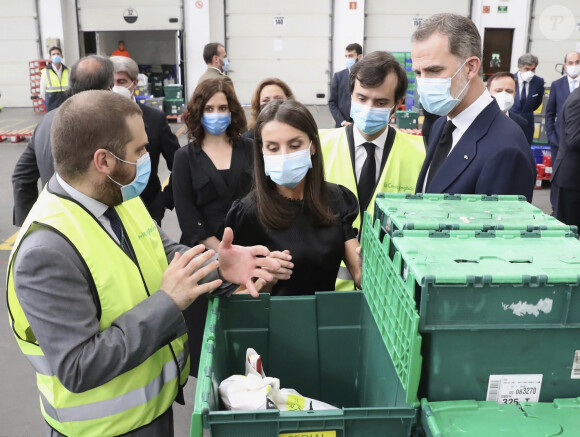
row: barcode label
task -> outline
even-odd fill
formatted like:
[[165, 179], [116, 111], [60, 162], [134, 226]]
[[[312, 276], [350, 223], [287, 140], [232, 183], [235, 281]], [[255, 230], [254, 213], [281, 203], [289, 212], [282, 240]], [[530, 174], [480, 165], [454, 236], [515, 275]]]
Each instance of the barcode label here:
[[575, 353], [573, 362], [571, 375], [571, 379], [580, 379], [580, 350], [576, 350]]
[[[488, 385], [486, 401], [494, 401], [500, 404], [517, 404], [521, 402], [538, 402], [539, 400], [543, 374], [519, 375], [515, 375], [490, 375]], [[580, 371], [580, 361], [579, 363], [579, 373]]]

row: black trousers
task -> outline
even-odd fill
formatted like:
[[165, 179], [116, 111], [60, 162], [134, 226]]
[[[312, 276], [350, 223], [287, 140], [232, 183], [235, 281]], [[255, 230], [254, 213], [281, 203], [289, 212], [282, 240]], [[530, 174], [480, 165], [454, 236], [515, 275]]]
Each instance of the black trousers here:
[[568, 225], [573, 225], [580, 228], [580, 191], [568, 189], [560, 187], [554, 182], [552, 185], [552, 190], [556, 190], [557, 202], [554, 216], [559, 220]]

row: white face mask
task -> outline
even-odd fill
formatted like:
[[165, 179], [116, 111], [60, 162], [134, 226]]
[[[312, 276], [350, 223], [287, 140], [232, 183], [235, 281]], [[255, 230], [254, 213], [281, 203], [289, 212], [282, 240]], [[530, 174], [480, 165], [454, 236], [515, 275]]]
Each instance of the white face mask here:
[[532, 79], [534, 77], [535, 73], [531, 71], [527, 71], [525, 72], [521, 72], [520, 75], [522, 79], [523, 80], [529, 83]]
[[129, 85], [129, 87], [118, 86], [116, 85], [112, 87], [112, 91], [120, 95], [129, 99], [133, 98], [133, 94], [134, 90], [132, 92], [130, 89], [132, 85]]
[[575, 78], [580, 74], [580, 65], [566, 65], [566, 72], [568, 75], [569, 76], [574, 79]]
[[503, 92], [498, 93], [493, 96], [498, 104], [502, 112], [507, 112], [513, 106], [514, 102], [514, 97], [510, 94], [505, 91], [501, 91]]

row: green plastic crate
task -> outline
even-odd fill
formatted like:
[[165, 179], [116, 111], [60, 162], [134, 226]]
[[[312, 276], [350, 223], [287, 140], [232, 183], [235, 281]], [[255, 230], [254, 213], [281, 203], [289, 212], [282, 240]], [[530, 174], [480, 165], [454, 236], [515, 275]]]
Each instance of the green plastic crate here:
[[[407, 394], [399, 380], [394, 366], [364, 295], [359, 292], [328, 292], [307, 296], [275, 297], [265, 294], [257, 298], [241, 295], [211, 300], [205, 329], [192, 418], [191, 436], [201, 437], [205, 429], [214, 437], [277, 437], [282, 433], [322, 435], [341, 437], [409, 436], [412, 425], [417, 421], [418, 405], [415, 394], [413, 405], [406, 402]], [[253, 346], [262, 356], [266, 375], [280, 378], [281, 386], [295, 389], [304, 395], [341, 407], [339, 410], [281, 412], [277, 410], [249, 411], [220, 411], [218, 384], [232, 374], [243, 374], [246, 350]]]
[[[561, 231], [461, 231], [395, 231], [392, 238], [387, 233], [384, 239], [396, 249], [393, 260], [394, 269], [400, 273], [388, 287], [399, 288], [406, 286], [408, 292], [414, 294], [419, 306], [423, 364], [419, 394], [436, 401], [468, 399], [485, 401], [490, 375], [543, 374], [539, 401], [550, 401], [556, 398], [576, 396], [580, 391], [580, 379], [572, 379], [572, 370], [579, 365], [577, 354], [580, 349], [580, 245], [574, 234]], [[380, 236], [378, 220], [372, 229]]]
[[580, 398], [572, 399], [557, 399], [552, 403], [527, 403], [504, 405], [499, 405], [494, 402], [457, 401], [437, 402], [429, 402], [424, 398], [421, 403], [422, 411], [421, 421], [427, 437], [576, 437], [580, 434]]
[[169, 98], [165, 98], [164, 105], [163, 105], [165, 113], [168, 115], [182, 115], [183, 109], [184, 99], [180, 98], [174, 98], [176, 99]]
[[374, 218], [380, 220], [382, 228], [391, 234], [396, 230], [456, 230], [460, 229], [469, 230], [559, 230], [577, 232], [576, 226], [568, 226], [527, 202], [525, 196], [507, 195], [471, 195], [383, 193], [379, 193], [376, 198], [375, 205]]
[[147, 106], [155, 108], [162, 111], [164, 106], [164, 97], [152, 97], [154, 98], [149, 98], [145, 99], [143, 103]]
[[396, 124], [398, 128], [403, 128], [414, 129], [418, 128], [418, 111], [407, 110], [405, 111], [396, 111]]
[[168, 99], [183, 99], [183, 86], [180, 84], [169, 84], [171, 85], [167, 85], [163, 86], [164, 94], [167, 100]]

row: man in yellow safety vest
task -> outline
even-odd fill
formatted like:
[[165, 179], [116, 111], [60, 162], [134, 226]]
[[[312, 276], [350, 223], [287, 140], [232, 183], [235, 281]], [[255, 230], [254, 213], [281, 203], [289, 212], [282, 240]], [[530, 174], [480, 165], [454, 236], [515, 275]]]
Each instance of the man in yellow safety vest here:
[[[352, 225], [360, 231], [363, 211], [367, 211], [373, 214], [375, 198], [378, 192], [403, 192], [414, 193], [416, 183], [425, 155], [425, 149], [422, 137], [406, 134], [389, 127], [388, 123], [396, 108], [401, 104], [406, 93], [408, 81], [404, 69], [390, 53], [378, 51], [367, 55], [351, 68], [349, 83], [351, 95], [351, 115], [354, 123], [345, 127], [334, 129], [319, 130], [324, 160], [326, 180], [345, 186], [358, 196], [360, 208], [360, 214]], [[354, 284], [344, 265], [340, 268], [335, 290], [353, 290]]]
[[62, 63], [62, 50], [55, 46], [50, 48], [49, 53], [51, 59], [46, 68], [42, 70], [41, 74], [40, 89], [40, 95], [45, 101], [46, 111], [48, 112], [59, 107], [66, 99], [69, 86], [69, 68]]

